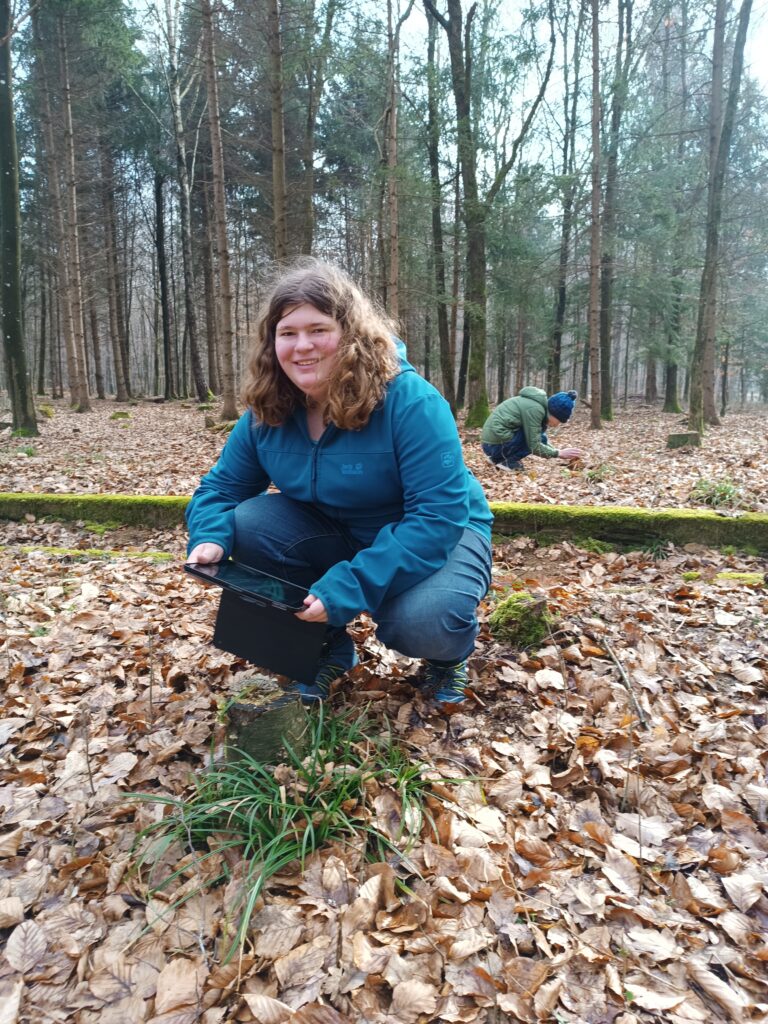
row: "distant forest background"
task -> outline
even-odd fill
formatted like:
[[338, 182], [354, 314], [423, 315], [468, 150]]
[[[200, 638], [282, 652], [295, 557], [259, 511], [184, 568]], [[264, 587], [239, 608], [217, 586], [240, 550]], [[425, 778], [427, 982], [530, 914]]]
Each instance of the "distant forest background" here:
[[693, 428], [714, 422], [728, 410], [768, 401], [768, 207], [766, 203], [768, 112], [765, 86], [749, 72], [751, 0], [667, 3], [656, 0], [548, 0], [520, 5], [493, 0], [259, 0], [0, 0], [0, 210], [5, 384], [16, 430], [35, 432], [35, 395], [66, 399], [83, 412], [96, 397], [220, 398], [223, 419], [238, 415], [237, 386], [258, 307], [277, 265], [309, 254], [339, 262], [400, 321], [411, 360], [475, 426], [493, 405], [529, 382], [551, 390], [575, 387], [589, 400], [593, 427], [638, 396], [670, 412], [687, 408]]

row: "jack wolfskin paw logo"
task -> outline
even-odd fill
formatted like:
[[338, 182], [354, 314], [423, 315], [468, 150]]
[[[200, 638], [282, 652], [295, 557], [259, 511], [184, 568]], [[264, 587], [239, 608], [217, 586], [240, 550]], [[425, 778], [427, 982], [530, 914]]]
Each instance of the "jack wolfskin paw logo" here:
[[452, 468], [455, 463], [455, 454], [450, 451], [445, 451], [441, 453], [441, 463], [444, 468]]
[[342, 464], [341, 471], [343, 475], [363, 475], [363, 462], [358, 462], [353, 464]]

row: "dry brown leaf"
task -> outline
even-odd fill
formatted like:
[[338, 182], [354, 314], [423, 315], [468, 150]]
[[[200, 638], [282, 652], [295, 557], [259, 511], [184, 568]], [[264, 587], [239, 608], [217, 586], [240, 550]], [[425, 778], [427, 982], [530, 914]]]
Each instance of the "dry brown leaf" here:
[[721, 1008], [738, 1024], [742, 1024], [745, 1019], [747, 1007], [734, 990], [703, 965], [695, 960], [689, 960], [685, 965], [688, 975], [706, 994], [716, 1001]]
[[417, 1021], [422, 1014], [429, 1015], [433, 1014], [437, 1005], [438, 990], [436, 986], [417, 980], [401, 982], [394, 986], [390, 1013], [396, 1021], [401, 1021], [406, 1024]]
[[25, 982], [20, 978], [6, 978], [0, 979], [0, 1024], [17, 1024], [19, 1011]]
[[8, 939], [5, 949], [5, 956], [11, 967], [23, 974], [31, 971], [36, 966], [46, 953], [48, 945], [44, 931], [32, 920], [27, 920], [17, 926]]
[[282, 1024], [294, 1016], [294, 1011], [286, 1004], [277, 999], [263, 995], [245, 993], [242, 997], [260, 1024]]
[[16, 896], [5, 897], [0, 899], [0, 928], [10, 928], [24, 920], [24, 906], [21, 900]]
[[601, 871], [618, 890], [628, 896], [638, 896], [640, 889], [640, 874], [628, 857], [618, 851], [608, 847], [605, 852], [605, 861], [601, 866]]
[[208, 970], [207, 966], [200, 961], [178, 957], [166, 964], [161, 971], [157, 981], [157, 992], [155, 998], [155, 1009], [161, 1014], [182, 1007], [198, 1005], [201, 1001]]
[[760, 899], [763, 889], [762, 881], [747, 870], [738, 873], [722, 877], [722, 884], [735, 906], [742, 912], [746, 912]]

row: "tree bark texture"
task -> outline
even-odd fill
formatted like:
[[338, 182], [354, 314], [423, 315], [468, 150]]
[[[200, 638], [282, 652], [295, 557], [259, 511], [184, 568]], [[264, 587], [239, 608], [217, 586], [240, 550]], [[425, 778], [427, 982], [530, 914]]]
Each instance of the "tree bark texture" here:
[[600, 270], [600, 201], [601, 197], [600, 144], [599, 13], [599, 0], [590, 0], [591, 11], [592, 70], [591, 123], [592, 150], [590, 223], [590, 249], [588, 327], [590, 370], [590, 396], [591, 400], [590, 425], [593, 429], [599, 429], [601, 425], [600, 405], [601, 395], [600, 339], [599, 328]]
[[270, 67], [271, 121], [272, 145], [272, 193], [275, 259], [278, 263], [286, 261], [288, 254], [287, 199], [285, 152], [284, 88], [281, 19], [279, 0], [268, 0], [267, 8]]
[[36, 435], [38, 431], [31, 382], [28, 376], [23, 334], [21, 280], [21, 242], [18, 163], [13, 92], [11, 49], [11, 21], [10, 0], [0, 0], [0, 304], [2, 308], [2, 335], [7, 384], [11, 406], [13, 430], [28, 435]]
[[224, 421], [237, 419], [238, 413], [235, 389], [233, 303], [230, 267], [230, 254], [227, 228], [224, 163], [213, 17], [210, 0], [201, 0], [203, 28], [206, 82], [208, 97], [208, 121], [211, 149], [212, 183], [218, 279], [218, 306], [221, 324], [217, 333], [220, 346], [218, 363], [223, 403], [221, 416]]

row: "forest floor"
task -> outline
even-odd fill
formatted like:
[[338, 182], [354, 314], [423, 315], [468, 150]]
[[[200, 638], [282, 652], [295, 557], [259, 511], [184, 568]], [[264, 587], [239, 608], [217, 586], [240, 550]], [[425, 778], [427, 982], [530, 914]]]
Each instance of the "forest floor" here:
[[[258, 904], [241, 958], [222, 964], [237, 866], [228, 885], [198, 890], [200, 877], [179, 845], [156, 851], [140, 869], [133, 843], [161, 806], [129, 799], [130, 794], [187, 795], [223, 741], [216, 713], [249, 674], [248, 665], [210, 646], [217, 596], [182, 574], [184, 532], [41, 522], [2, 523], [2, 685], [0, 723], [0, 1024], [248, 1022], [305, 1024], [542, 1021], [594, 1024], [768, 1021], [768, 716], [768, 596], [765, 559], [691, 545], [651, 552], [592, 552], [565, 542], [543, 547], [524, 537], [496, 544], [492, 592], [484, 606], [468, 701], [447, 718], [411, 684], [416, 664], [381, 647], [366, 616], [353, 624], [362, 664], [335, 688], [332, 709], [359, 708], [428, 770], [466, 778], [461, 786], [434, 789], [434, 826], [425, 826], [402, 857], [372, 866], [355, 844], [328, 846], [274, 879]], [[527, 475], [500, 474], [486, 464], [474, 435], [466, 439], [466, 457], [494, 500], [708, 508], [707, 493], [745, 510], [768, 511], [768, 482], [761, 415], [733, 416], [707, 434], [703, 449], [673, 453], [664, 448], [666, 434], [682, 428], [681, 418], [638, 407], [593, 433], [582, 410], [557, 438], [587, 451], [579, 469], [533, 458]], [[0, 433], [0, 490], [189, 494], [223, 443], [192, 404], [125, 406], [128, 419], [112, 419], [115, 403], [98, 403], [94, 413], [77, 417], [59, 404], [38, 438], [21, 441]], [[486, 623], [495, 599], [519, 585], [543, 595], [555, 622], [542, 646], [520, 651], [493, 640]], [[396, 842], [407, 817], [394, 790], [380, 787], [369, 814]], [[154, 893], [152, 880], [180, 870], [171, 889]]]

